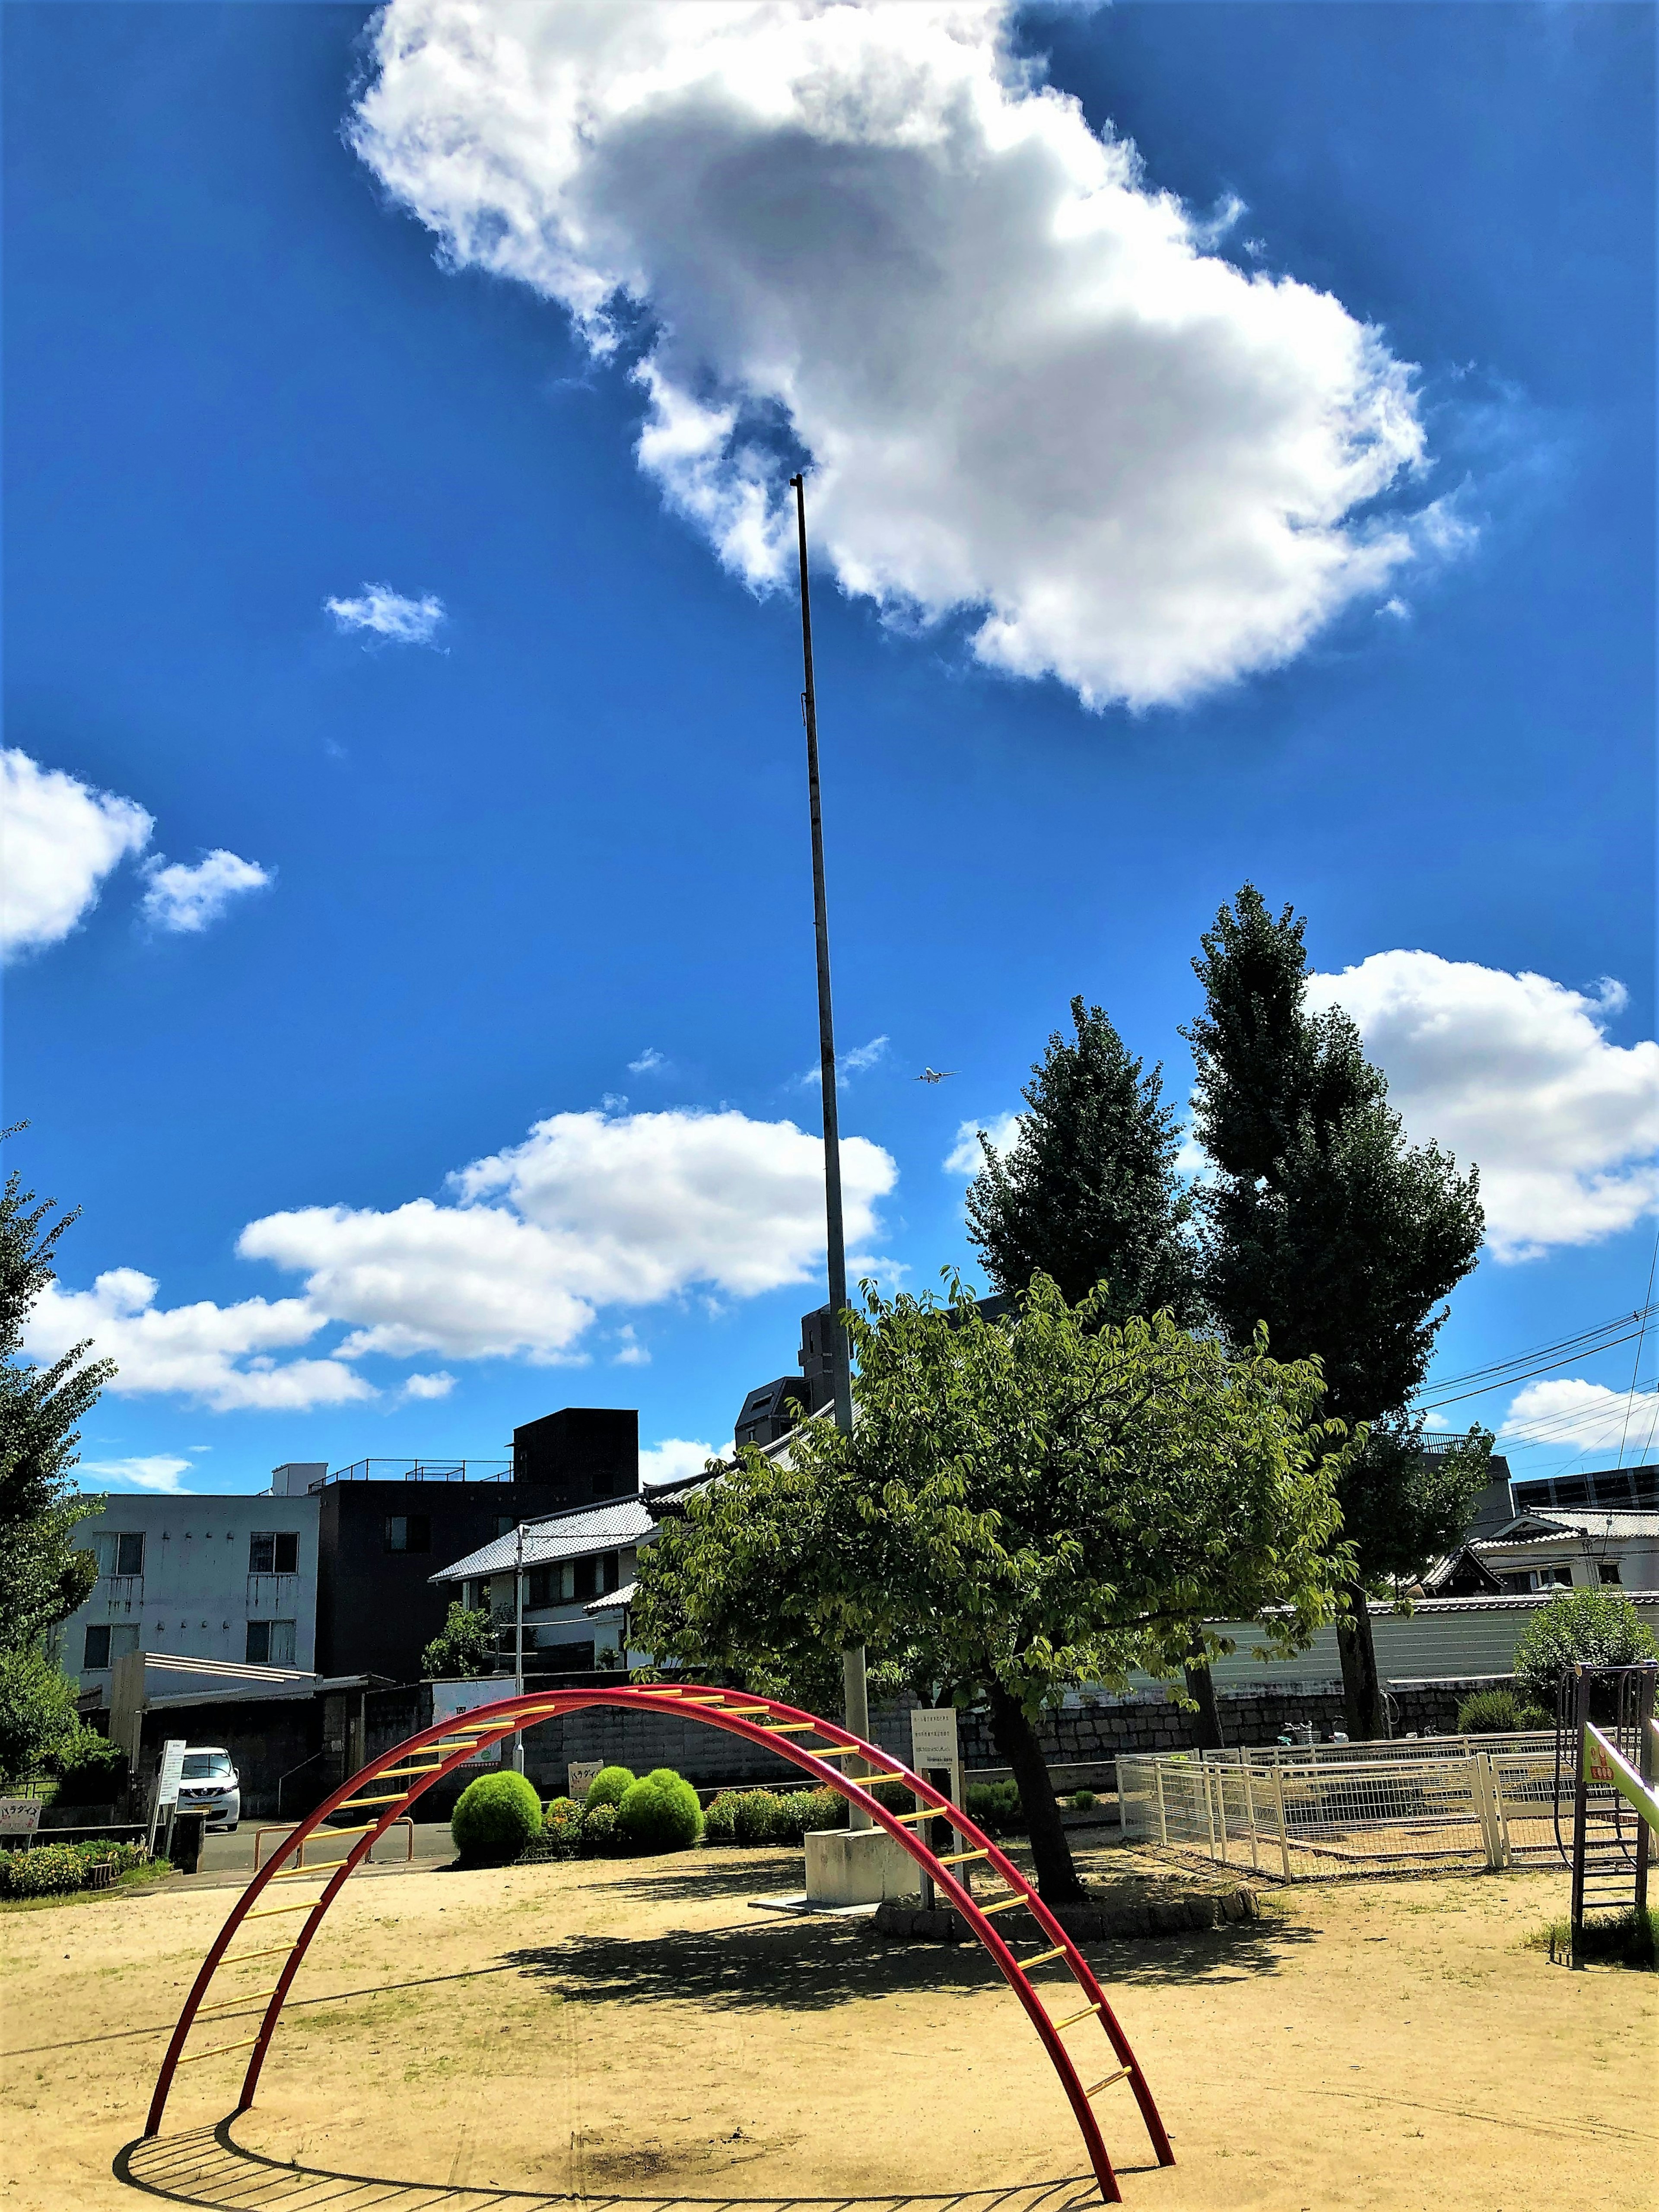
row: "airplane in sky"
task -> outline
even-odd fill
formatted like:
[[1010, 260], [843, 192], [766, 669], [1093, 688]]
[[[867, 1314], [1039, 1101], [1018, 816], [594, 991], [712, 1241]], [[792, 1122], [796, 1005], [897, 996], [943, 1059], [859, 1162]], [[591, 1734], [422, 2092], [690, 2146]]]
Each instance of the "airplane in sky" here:
[[958, 1074], [959, 1071], [950, 1070], [939, 1071], [927, 1066], [915, 1079], [931, 1085]]

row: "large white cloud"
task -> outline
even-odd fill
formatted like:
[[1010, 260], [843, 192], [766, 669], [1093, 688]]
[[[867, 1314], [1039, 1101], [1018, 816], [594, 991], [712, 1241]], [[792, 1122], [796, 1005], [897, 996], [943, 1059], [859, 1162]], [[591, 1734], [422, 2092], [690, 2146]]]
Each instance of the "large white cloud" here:
[[[520, 1358], [543, 1364], [583, 1357], [582, 1339], [602, 1307], [646, 1307], [691, 1291], [744, 1297], [810, 1278], [821, 1265], [824, 1236], [822, 1141], [790, 1122], [679, 1109], [629, 1115], [568, 1112], [535, 1125], [525, 1143], [474, 1162], [452, 1177], [448, 1202], [420, 1198], [391, 1209], [314, 1206], [272, 1214], [247, 1224], [238, 1253], [304, 1277], [302, 1297], [158, 1309], [155, 1280], [128, 1268], [100, 1275], [91, 1291], [49, 1291], [27, 1332], [30, 1352], [48, 1358], [85, 1337], [119, 1363], [116, 1390], [185, 1392], [214, 1407], [289, 1409], [376, 1396], [375, 1388], [349, 1363], [367, 1355]], [[878, 1146], [854, 1135], [842, 1144], [847, 1232], [855, 1247], [876, 1229], [876, 1205], [897, 1179], [893, 1159]], [[331, 1325], [349, 1331], [328, 1357], [276, 1363], [273, 1352], [309, 1342]], [[405, 1388], [433, 1397], [448, 1377], [418, 1376]]]
[[1054, 673], [1090, 701], [1173, 702], [1290, 656], [1345, 602], [1381, 590], [1417, 544], [1443, 541], [1450, 525], [1434, 510], [1382, 521], [1370, 505], [1413, 471], [1425, 451], [1409, 368], [1335, 299], [1290, 278], [1241, 270], [1211, 250], [1214, 230], [1146, 178], [1131, 143], [1091, 131], [1079, 106], [1010, 58], [1002, 0], [726, 0], [641, 7], [555, 0], [530, 9], [474, 0], [391, 0], [373, 32], [374, 72], [351, 122], [356, 149], [392, 195], [437, 234], [446, 259], [523, 282], [567, 308], [595, 354], [609, 352], [642, 309], [650, 335], [635, 374], [649, 400], [638, 457], [737, 573], [763, 587], [787, 574], [793, 544], [780, 430], [811, 455], [813, 530], [844, 585], [905, 619], [968, 611], [981, 659], [1025, 677]]
[[1626, 1464], [1641, 1464], [1649, 1457], [1656, 1432], [1659, 1432], [1659, 1394], [1650, 1390], [1620, 1391], [1579, 1378], [1556, 1377], [1528, 1384], [1512, 1401], [1499, 1432], [1505, 1441], [1559, 1445], [1597, 1451], [1624, 1449]]
[[166, 1310], [155, 1306], [158, 1282], [137, 1270], [123, 1267], [99, 1275], [89, 1291], [72, 1291], [49, 1285], [30, 1318], [24, 1341], [31, 1356], [48, 1361], [88, 1338], [96, 1353], [118, 1363], [113, 1389], [132, 1394], [179, 1393], [218, 1410], [295, 1411], [374, 1398], [374, 1386], [339, 1360], [318, 1358], [280, 1362], [273, 1356], [315, 1338], [330, 1316], [303, 1299], [250, 1299], [226, 1307], [205, 1301]]
[[125, 857], [143, 850], [153, 829], [152, 817], [137, 802], [93, 787], [61, 771], [44, 769], [22, 750], [0, 750], [0, 957], [8, 957], [57, 942], [67, 935], [96, 901], [104, 880]]
[[1373, 955], [1352, 969], [1310, 979], [1311, 1004], [1340, 1004], [1358, 1024], [1370, 1054], [1388, 1073], [1390, 1096], [1415, 1139], [1436, 1139], [1480, 1167], [1490, 1249], [1499, 1261], [1532, 1259], [1553, 1246], [1589, 1244], [1629, 1227], [1659, 1203], [1659, 1043], [1612, 1044], [1606, 1021], [1625, 1004], [1621, 988], [1609, 981], [1593, 997], [1531, 972], [1515, 973], [1399, 949]]

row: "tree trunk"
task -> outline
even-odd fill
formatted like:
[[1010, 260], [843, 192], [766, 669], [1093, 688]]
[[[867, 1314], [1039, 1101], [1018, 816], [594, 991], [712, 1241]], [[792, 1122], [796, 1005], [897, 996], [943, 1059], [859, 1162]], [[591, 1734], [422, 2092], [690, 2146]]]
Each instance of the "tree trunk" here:
[[1043, 1752], [1019, 1702], [994, 1681], [988, 1687], [993, 1736], [1000, 1754], [1012, 1769], [1026, 1818], [1040, 1895], [1048, 1905], [1084, 1902], [1085, 1894], [1073, 1863]]
[[1182, 1664], [1188, 1693], [1197, 1704], [1196, 1728], [1198, 1748], [1217, 1751], [1224, 1747], [1213, 1680], [1208, 1662], [1201, 1656], [1201, 1646], [1195, 1643], [1194, 1657]]
[[1358, 1584], [1350, 1584], [1345, 1589], [1351, 1612], [1338, 1618], [1337, 1633], [1343, 1680], [1346, 1729], [1351, 1741], [1377, 1740], [1385, 1734], [1382, 1695], [1367, 1595]]

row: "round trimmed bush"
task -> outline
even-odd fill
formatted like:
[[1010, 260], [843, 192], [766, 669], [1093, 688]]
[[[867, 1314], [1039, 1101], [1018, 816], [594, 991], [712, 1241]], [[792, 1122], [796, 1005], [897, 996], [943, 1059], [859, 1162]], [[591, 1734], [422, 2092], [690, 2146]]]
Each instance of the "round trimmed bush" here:
[[462, 1862], [470, 1864], [502, 1864], [514, 1858], [542, 1831], [543, 1812], [538, 1792], [524, 1776], [510, 1770], [478, 1777], [461, 1793], [451, 1818], [452, 1835]]
[[617, 1810], [617, 1822], [629, 1845], [644, 1852], [684, 1849], [696, 1842], [703, 1824], [696, 1790], [672, 1770], [657, 1769], [627, 1789]]
[[564, 1857], [574, 1856], [581, 1845], [585, 1825], [584, 1810], [567, 1796], [551, 1800], [547, 1808], [543, 1824], [544, 1839], [554, 1856]]
[[1097, 1800], [1096, 1793], [1085, 1788], [1079, 1788], [1073, 1792], [1069, 1800], [1072, 1808], [1079, 1811], [1091, 1809], [1096, 1806]]
[[583, 1801], [585, 1811], [591, 1812], [600, 1806], [618, 1807], [625, 1793], [636, 1779], [632, 1771], [622, 1765], [611, 1765], [603, 1767], [589, 1786]]

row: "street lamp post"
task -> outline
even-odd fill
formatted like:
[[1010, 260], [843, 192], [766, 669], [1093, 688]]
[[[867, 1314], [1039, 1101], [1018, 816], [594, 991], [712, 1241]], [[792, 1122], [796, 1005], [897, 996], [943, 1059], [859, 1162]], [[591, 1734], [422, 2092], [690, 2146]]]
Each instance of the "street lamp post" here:
[[[815, 688], [808, 571], [804, 475], [797, 472], [790, 480], [796, 499], [804, 674], [803, 707], [806, 741], [814, 900], [826, 1205], [830, 1348], [836, 1425], [843, 1435], [851, 1436], [853, 1425], [849, 1360], [843, 1316], [848, 1305], [844, 1231]], [[844, 1717], [848, 1729], [861, 1737], [867, 1737], [868, 1716], [866, 1654], [860, 1644], [843, 1651]], [[850, 1820], [854, 1828], [868, 1826], [868, 1817], [854, 1808]]]

